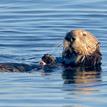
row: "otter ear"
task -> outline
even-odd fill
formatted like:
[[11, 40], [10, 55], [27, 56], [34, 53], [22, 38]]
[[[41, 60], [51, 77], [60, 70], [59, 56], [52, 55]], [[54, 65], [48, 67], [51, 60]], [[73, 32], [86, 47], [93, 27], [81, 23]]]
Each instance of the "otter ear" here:
[[82, 32], [82, 35], [85, 36], [88, 34], [86, 32]]

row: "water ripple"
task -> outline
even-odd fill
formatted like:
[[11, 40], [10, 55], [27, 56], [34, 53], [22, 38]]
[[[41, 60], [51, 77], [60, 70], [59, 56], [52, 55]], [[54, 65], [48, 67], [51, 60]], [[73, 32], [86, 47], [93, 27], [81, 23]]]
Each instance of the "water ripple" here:
[[[0, 107], [60, 107], [71, 107], [71, 106], [75, 107], [79, 106], [80, 107], [102, 107], [100, 106], [107, 107], [107, 99], [106, 95], [107, 91], [107, 66], [106, 68], [107, 63], [106, 58], [107, 50], [106, 52], [107, 45], [106, 41], [107, 41], [106, 35], [107, 25], [107, 0], [97, 0], [91, 1], [77, 0], [73, 1], [67, 0], [56, 0], [58, 1], [42, 0], [1, 0], [0, 3], [0, 58], [0, 62], [13, 62], [30, 63], [35, 63], [40, 60], [41, 56], [45, 53], [51, 53], [57, 56], [61, 55], [62, 47], [58, 47], [58, 44], [62, 44], [65, 35], [69, 30], [77, 28], [84, 28], [92, 32], [98, 39], [101, 43], [101, 49], [103, 57], [102, 64], [102, 69], [100, 73], [93, 74], [93, 72], [81, 72], [81, 76], [76, 74], [73, 78], [64, 78], [63, 75], [64, 72], [62, 68], [57, 68], [50, 72], [44, 72], [44, 70], [36, 71], [29, 73], [16, 73], [0, 72]], [[69, 76], [72, 77], [71, 72]], [[92, 73], [92, 75], [89, 74]]]

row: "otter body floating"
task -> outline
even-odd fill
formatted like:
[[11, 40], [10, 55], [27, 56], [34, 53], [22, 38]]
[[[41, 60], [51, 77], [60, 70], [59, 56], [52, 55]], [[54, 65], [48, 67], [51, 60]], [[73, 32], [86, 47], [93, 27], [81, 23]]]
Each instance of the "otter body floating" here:
[[0, 63], [0, 72], [31, 72], [32, 71], [41, 69], [41, 66], [37, 65], [31, 65], [20, 63]]
[[62, 53], [62, 57], [57, 58], [49, 54], [45, 54], [42, 58], [42, 62], [41, 60], [40, 65], [30, 65], [26, 64], [10, 63], [0, 63], [0, 72], [5, 72], [3, 71], [10, 72], [27, 72], [29, 71], [41, 69], [43, 66], [48, 65], [62, 64], [65, 66], [74, 66], [91, 67], [89, 66], [94, 67], [101, 65], [101, 61], [102, 57], [100, 50], [100, 44], [96, 37], [91, 33], [85, 30], [79, 29], [75, 29], [77, 30], [73, 30], [67, 33], [64, 39], [63, 45], [63, 49], [64, 48]]

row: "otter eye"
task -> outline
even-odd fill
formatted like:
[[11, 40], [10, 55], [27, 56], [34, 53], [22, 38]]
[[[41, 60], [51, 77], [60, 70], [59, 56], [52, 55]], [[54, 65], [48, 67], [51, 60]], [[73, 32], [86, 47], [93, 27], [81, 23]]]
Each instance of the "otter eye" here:
[[75, 39], [76, 38], [72, 37], [72, 40], [75, 41]]

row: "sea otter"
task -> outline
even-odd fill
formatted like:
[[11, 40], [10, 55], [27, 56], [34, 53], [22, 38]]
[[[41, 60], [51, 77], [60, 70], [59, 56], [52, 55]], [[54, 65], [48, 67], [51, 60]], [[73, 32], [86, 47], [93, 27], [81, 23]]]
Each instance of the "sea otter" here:
[[100, 44], [99, 42], [93, 34], [88, 31], [80, 29], [75, 29], [77, 30], [73, 30], [67, 33], [64, 39], [63, 46], [64, 50], [63, 48], [62, 56], [60, 57], [54, 57], [54, 56], [49, 54], [45, 54], [42, 58], [42, 62], [41, 60], [40, 65], [30, 65], [26, 64], [10, 63], [0, 63], [0, 72], [5, 71], [10, 72], [23, 72], [35, 70], [40, 69], [43, 67], [41, 66], [47, 65], [52, 66], [50, 65], [60, 64], [66, 66], [71, 66], [71, 67], [75, 66], [90, 67], [88, 66], [95, 67], [101, 65], [101, 61], [102, 57], [100, 50]]
[[96, 37], [91, 33], [88, 31], [81, 29], [75, 29], [77, 30], [73, 30], [67, 33], [64, 39], [63, 45], [63, 49], [64, 48], [62, 53], [62, 57], [58, 59], [53, 56], [49, 54], [45, 54], [42, 58], [41, 64], [44, 65], [52, 65], [59, 62], [57, 61], [60, 61], [64, 66], [68, 65], [66, 66], [83, 66], [87, 67], [89, 66], [93, 66], [93, 67], [101, 65], [101, 61], [102, 57], [100, 50], [100, 44]]

